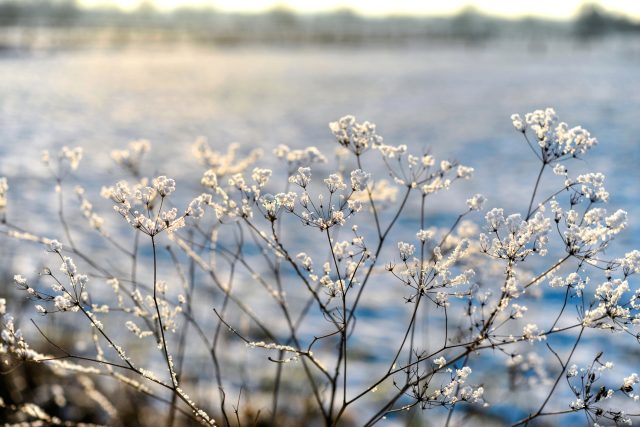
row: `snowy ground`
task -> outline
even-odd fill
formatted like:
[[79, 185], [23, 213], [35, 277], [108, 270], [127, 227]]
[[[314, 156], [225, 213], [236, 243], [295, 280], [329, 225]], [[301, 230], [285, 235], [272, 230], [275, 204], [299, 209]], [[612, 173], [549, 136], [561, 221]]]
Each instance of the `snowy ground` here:
[[[563, 121], [589, 129], [601, 142], [584, 162], [577, 162], [577, 171], [592, 170], [605, 172], [613, 206], [629, 210], [630, 227], [619, 240], [619, 253], [640, 246], [640, 119], [640, 51], [636, 40], [609, 40], [591, 45], [553, 42], [510, 43], [500, 42], [488, 46], [384, 49], [344, 47], [272, 48], [195, 48], [64, 51], [0, 55], [0, 174], [9, 177], [14, 201], [27, 209], [24, 216], [14, 204], [11, 217], [33, 230], [48, 230], [51, 199], [39, 196], [53, 187], [38, 162], [41, 150], [82, 144], [87, 156], [79, 172], [91, 198], [96, 200], [101, 185], [115, 182], [109, 150], [124, 147], [129, 140], [147, 137], [153, 144], [149, 173], [170, 175], [179, 181], [197, 176], [189, 154], [192, 141], [201, 134], [219, 149], [236, 140], [246, 149], [261, 147], [268, 154], [280, 142], [297, 148], [313, 144], [330, 156], [336, 146], [326, 124], [346, 114], [374, 122], [388, 143], [430, 148], [438, 158], [453, 158], [476, 168], [475, 180], [462, 183], [428, 210], [435, 221], [443, 221], [443, 215], [459, 213], [470, 193], [484, 193], [489, 199], [489, 205], [524, 210], [538, 167], [533, 156], [510, 124], [509, 115], [553, 105]], [[362, 337], [384, 347], [386, 339], [375, 327], [377, 318], [392, 320], [407, 313], [391, 309], [382, 312], [374, 299], [368, 307], [373, 314], [370, 325], [363, 323]], [[41, 260], [16, 257], [12, 269], [29, 268], [34, 272]], [[354, 378], [354, 386], [367, 379], [366, 362]], [[543, 188], [555, 188], [551, 173], [543, 183]]]

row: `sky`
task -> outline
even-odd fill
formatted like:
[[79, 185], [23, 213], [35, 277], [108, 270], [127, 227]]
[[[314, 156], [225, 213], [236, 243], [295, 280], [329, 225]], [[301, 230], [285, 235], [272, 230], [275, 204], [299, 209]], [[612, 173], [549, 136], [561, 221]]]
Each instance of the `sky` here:
[[[113, 5], [125, 9], [135, 9], [142, 3], [150, 3], [159, 9], [168, 10], [181, 6], [212, 6], [219, 10], [242, 12], [256, 12], [270, 9], [276, 6], [284, 6], [300, 12], [318, 12], [347, 7], [365, 15], [407, 14], [414, 15], [445, 15], [455, 13], [469, 5], [488, 13], [505, 17], [536, 16], [561, 19], [572, 17], [586, 0], [80, 0], [80, 3], [88, 6], [103, 5]], [[640, 18], [640, 0], [596, 0], [589, 3], [598, 3], [608, 10], [624, 13], [636, 18]]]

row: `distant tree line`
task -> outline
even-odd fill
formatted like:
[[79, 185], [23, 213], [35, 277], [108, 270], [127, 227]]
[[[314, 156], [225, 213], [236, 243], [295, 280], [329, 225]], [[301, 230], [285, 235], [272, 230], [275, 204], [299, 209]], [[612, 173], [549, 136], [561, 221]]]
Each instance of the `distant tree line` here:
[[625, 16], [612, 13], [596, 5], [585, 5], [571, 21], [562, 22], [530, 17], [512, 20], [487, 15], [469, 7], [450, 17], [404, 16], [366, 17], [347, 9], [315, 14], [299, 14], [281, 6], [266, 12], [257, 14], [227, 13], [211, 8], [182, 7], [169, 12], [156, 10], [150, 2], [145, 2], [137, 10], [125, 11], [115, 8], [84, 8], [74, 0], [0, 0], [0, 27], [106, 27], [171, 30], [197, 33], [215, 40], [225, 39], [241, 41], [245, 39], [286, 40], [337, 42], [384, 40], [456, 39], [477, 40], [498, 37], [570, 36], [587, 39], [613, 34], [640, 33], [640, 23]]

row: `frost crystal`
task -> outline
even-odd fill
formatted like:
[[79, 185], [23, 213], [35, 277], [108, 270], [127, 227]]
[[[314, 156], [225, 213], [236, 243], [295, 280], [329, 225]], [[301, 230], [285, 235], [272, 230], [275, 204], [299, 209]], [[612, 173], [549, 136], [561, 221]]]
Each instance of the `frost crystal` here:
[[355, 191], [361, 191], [365, 189], [372, 175], [363, 171], [358, 169], [351, 172], [350, 176], [352, 189]]
[[0, 177], [0, 209], [6, 207], [7, 201], [7, 197], [6, 197], [8, 189], [9, 189], [8, 182], [6, 177]]
[[587, 152], [591, 148], [597, 144], [597, 140], [591, 136], [589, 132], [578, 126], [571, 128], [564, 122], [559, 122], [555, 110], [548, 108], [544, 110], [537, 110], [525, 115], [526, 126], [519, 115], [515, 114], [511, 116], [512, 122], [516, 130], [525, 133], [527, 129], [530, 129], [536, 138], [541, 149], [541, 155], [544, 162], [549, 163], [553, 161], [569, 157], [576, 157]]
[[167, 196], [172, 193], [175, 189], [175, 181], [165, 176], [159, 176], [153, 180], [153, 188], [163, 197]]
[[482, 210], [482, 208], [487, 199], [481, 194], [477, 194], [467, 200], [467, 206], [468, 206], [470, 210]]

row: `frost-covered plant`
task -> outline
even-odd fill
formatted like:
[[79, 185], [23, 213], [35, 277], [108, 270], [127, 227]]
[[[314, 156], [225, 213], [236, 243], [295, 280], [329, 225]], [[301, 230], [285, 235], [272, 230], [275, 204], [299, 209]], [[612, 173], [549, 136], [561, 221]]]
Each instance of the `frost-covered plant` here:
[[[335, 164], [316, 147], [295, 149], [280, 144], [273, 153], [282, 167], [255, 166], [263, 153], [256, 149], [241, 157], [241, 147], [232, 144], [224, 155], [201, 138], [192, 150], [203, 169], [197, 180], [196, 196], [184, 197], [184, 186], [165, 176], [145, 177], [144, 156], [151, 148], [148, 141], [136, 141], [111, 156], [130, 176], [102, 188], [101, 194], [119, 215], [104, 213], [90, 191], [76, 186], [78, 221], [70, 222], [64, 194], [67, 178], [78, 168], [82, 150], [63, 148], [54, 163], [48, 153], [42, 157], [55, 178], [61, 231], [55, 241], [21, 229], [12, 218], [7, 179], [0, 179], [0, 209], [8, 210], [1, 232], [14, 239], [45, 245], [50, 256], [39, 278], [15, 275], [15, 286], [34, 302], [35, 314], [62, 319], [46, 327], [34, 320], [30, 334], [21, 333], [1, 299], [2, 329], [0, 354], [7, 369], [29, 362], [50, 365], [54, 376], [66, 372], [107, 377], [165, 404], [167, 426], [178, 417], [206, 424], [233, 425], [258, 421], [273, 425], [373, 425], [386, 418], [416, 416], [429, 409], [429, 419], [447, 427], [450, 423], [477, 425], [484, 416], [499, 417], [502, 424], [525, 425], [540, 417], [583, 415], [589, 424], [630, 424], [639, 414], [636, 372], [610, 376], [615, 364], [604, 361], [602, 352], [584, 357], [580, 345], [587, 337], [597, 339], [614, 334], [617, 345], [630, 347], [640, 342], [640, 291], [633, 283], [640, 270], [640, 251], [634, 250], [619, 258], [608, 258], [606, 252], [627, 225], [627, 212], [606, 210], [609, 197], [602, 173], [569, 175], [571, 160], [587, 153], [597, 142], [586, 130], [559, 122], [552, 108], [511, 118], [541, 164], [526, 210], [512, 213], [495, 206], [480, 214], [489, 201], [482, 194], [470, 195], [465, 208], [445, 229], [430, 224], [430, 201], [459, 181], [472, 178], [473, 168], [404, 146], [386, 144], [373, 124], [347, 116], [329, 125], [338, 145]], [[17, 419], [50, 422], [53, 418], [32, 401], [7, 404]], [[74, 349], [53, 338], [59, 325], [83, 323], [90, 330], [73, 329]], [[94, 384], [80, 381], [112, 419], [118, 411]], [[92, 229], [104, 246], [103, 252], [85, 248], [73, 237]], [[558, 177], [557, 191], [540, 198], [541, 179], [548, 168]], [[520, 411], [494, 411], [492, 406], [506, 404]], [[518, 400], [519, 389], [528, 393], [525, 401]]]

